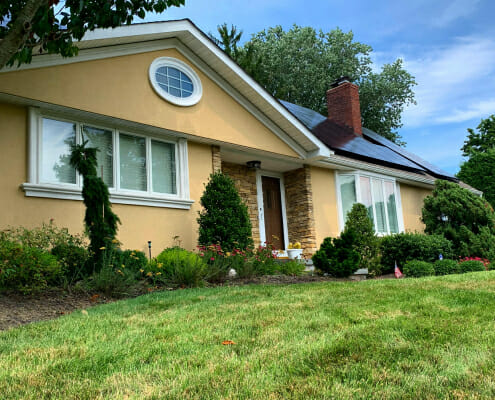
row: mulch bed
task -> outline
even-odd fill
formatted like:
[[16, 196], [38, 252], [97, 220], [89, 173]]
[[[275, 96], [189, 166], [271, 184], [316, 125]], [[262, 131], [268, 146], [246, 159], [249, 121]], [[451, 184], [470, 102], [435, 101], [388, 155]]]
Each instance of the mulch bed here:
[[[89, 294], [81, 292], [69, 292], [55, 289], [35, 296], [24, 296], [17, 294], [4, 294], [0, 295], [0, 331], [32, 322], [53, 319], [63, 315], [68, 314], [76, 310], [84, 309], [99, 304], [111, 302], [117, 300], [98, 294]], [[273, 276], [266, 276], [242, 279], [235, 279], [222, 284], [212, 286], [237, 286], [255, 284], [292, 284], [312, 282], [337, 281], [352, 281], [349, 278], [339, 279], [326, 276], [312, 275], [292, 276], [277, 275]], [[394, 278], [393, 274], [377, 278], [381, 279]], [[172, 290], [169, 288], [157, 289], [160, 290]]]

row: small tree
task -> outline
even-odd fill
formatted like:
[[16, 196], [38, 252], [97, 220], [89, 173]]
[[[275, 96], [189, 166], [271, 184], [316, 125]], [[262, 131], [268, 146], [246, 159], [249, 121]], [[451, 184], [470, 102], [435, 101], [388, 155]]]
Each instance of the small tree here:
[[319, 250], [313, 255], [312, 259], [315, 267], [320, 271], [328, 273], [333, 276], [338, 277], [347, 277], [356, 271], [359, 267], [360, 259], [360, 255], [355, 249], [357, 244], [356, 239], [356, 234], [353, 229], [342, 232], [340, 238], [325, 238]]
[[[432, 195], [425, 198], [422, 213], [422, 220], [425, 225], [425, 232], [429, 234], [441, 234], [453, 242], [454, 250], [458, 256], [473, 256], [488, 257], [487, 253], [495, 242], [495, 214], [490, 204], [482, 198], [452, 182], [438, 180]], [[486, 251], [480, 245], [480, 234], [487, 245]], [[486, 254], [470, 254], [474, 251], [478, 252], [482, 251]]]
[[360, 268], [367, 268], [369, 272], [374, 275], [379, 275], [381, 272], [381, 267], [379, 263], [378, 251], [379, 249], [379, 239], [375, 233], [373, 223], [368, 213], [366, 206], [360, 203], [355, 203], [347, 215], [347, 220], [343, 232], [354, 231], [355, 235], [355, 244], [354, 249], [361, 255]]
[[235, 248], [244, 248], [251, 247], [253, 243], [252, 239], [251, 224], [246, 206], [242, 201], [231, 178], [220, 172], [210, 174], [210, 179], [200, 200], [203, 209], [199, 214], [198, 222], [199, 226], [199, 235], [198, 244], [207, 246], [213, 244], [221, 244], [223, 251], [231, 251]]
[[112, 212], [109, 196], [108, 188], [100, 177], [97, 176], [97, 161], [96, 154], [99, 149], [87, 147], [88, 140], [81, 144], [71, 146], [70, 164], [83, 176], [83, 185], [82, 194], [84, 203], [86, 207], [85, 220], [85, 224], [88, 235], [90, 239], [90, 248], [92, 255], [93, 267], [96, 271], [101, 268], [103, 259], [104, 251], [108, 251], [116, 245], [114, 243], [117, 230], [117, 225], [120, 221], [117, 215]]

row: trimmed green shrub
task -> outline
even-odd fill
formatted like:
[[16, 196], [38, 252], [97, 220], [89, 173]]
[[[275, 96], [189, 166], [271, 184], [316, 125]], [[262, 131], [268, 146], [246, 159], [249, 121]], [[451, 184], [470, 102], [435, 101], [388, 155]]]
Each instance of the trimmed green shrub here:
[[439, 258], [439, 254], [442, 254], [445, 259], [452, 259], [454, 255], [451, 242], [440, 235], [428, 235], [416, 233], [402, 233], [383, 237], [381, 240], [381, 248], [382, 256], [381, 260], [385, 273], [390, 273], [394, 271], [395, 261], [401, 269], [407, 261], [416, 260], [426, 261], [431, 263], [435, 261]]
[[411, 260], [406, 263], [403, 268], [403, 272], [406, 277], [419, 277], [430, 276], [435, 275], [435, 270], [433, 264], [428, 262], [417, 260]]
[[467, 260], [469, 261], [464, 261], [459, 263], [459, 267], [460, 273], [464, 273], [481, 271], [485, 271], [486, 269], [483, 263], [483, 262], [475, 260]]
[[435, 261], [434, 265], [435, 275], [445, 275], [460, 273], [459, 264], [456, 260], [442, 259], [444, 260], [439, 260]]
[[18, 245], [20, 244], [6, 241], [0, 241], [0, 288], [4, 290], [12, 290], [27, 294], [40, 292], [50, 286], [60, 283], [62, 276], [62, 269], [57, 261], [56, 257], [44, 250], [38, 248]]
[[354, 250], [356, 243], [356, 233], [352, 230], [342, 232], [342, 233], [340, 238], [325, 238], [319, 250], [314, 254], [312, 258], [315, 268], [336, 277], [346, 277], [352, 274], [359, 268], [360, 256], [358, 252]]
[[284, 275], [293, 276], [299, 276], [303, 274], [305, 270], [305, 266], [304, 262], [299, 261], [295, 260], [289, 260], [291, 261], [283, 262], [279, 262], [277, 265], [277, 271], [282, 274]]
[[62, 268], [63, 274], [70, 284], [78, 279], [82, 279], [88, 276], [90, 272], [87, 267], [87, 262], [89, 258], [89, 251], [84, 247], [73, 244], [66, 244], [59, 244], [52, 248], [51, 252], [57, 259]]
[[149, 263], [147, 275], [155, 282], [164, 282], [168, 284], [184, 287], [194, 287], [203, 286], [207, 271], [207, 266], [198, 254], [179, 248], [169, 248], [161, 252], [153, 261]]
[[484, 199], [459, 186], [455, 183], [437, 179], [435, 188], [432, 195], [425, 198], [422, 213], [422, 219], [425, 224], [425, 232], [431, 234], [439, 234], [452, 241], [455, 254], [462, 257], [469, 256], [478, 256], [488, 258], [493, 257], [493, 249], [495, 245], [495, 214], [491, 205]]
[[380, 241], [375, 232], [372, 220], [370, 218], [366, 206], [360, 203], [355, 203], [347, 215], [344, 231], [354, 230], [355, 234], [355, 244], [354, 248], [361, 256], [361, 260], [359, 264], [359, 268], [366, 268], [370, 274], [376, 276], [381, 274], [381, 266], [379, 256], [379, 247]]
[[199, 226], [199, 233], [198, 244], [204, 246], [221, 244], [223, 251], [231, 251], [235, 248], [240, 248], [242, 249], [251, 247], [253, 243], [251, 229], [251, 224], [246, 206], [242, 201], [235, 187], [233, 180], [225, 174], [219, 172], [210, 175], [210, 179], [200, 200], [203, 210], [199, 212], [199, 218], [197, 219]]

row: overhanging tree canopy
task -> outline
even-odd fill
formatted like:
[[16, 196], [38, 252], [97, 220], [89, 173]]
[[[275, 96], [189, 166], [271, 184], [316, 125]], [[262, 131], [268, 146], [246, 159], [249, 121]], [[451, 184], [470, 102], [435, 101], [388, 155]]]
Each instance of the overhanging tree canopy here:
[[53, 53], [58, 53], [65, 57], [77, 55], [78, 49], [73, 41], [80, 41], [86, 32], [99, 28], [113, 28], [123, 25], [130, 25], [135, 17], [144, 18], [147, 12], [161, 13], [170, 7], [184, 5], [185, 0], [40, 0], [2, 0], [0, 4], [0, 69], [7, 65], [30, 63], [34, 51]]

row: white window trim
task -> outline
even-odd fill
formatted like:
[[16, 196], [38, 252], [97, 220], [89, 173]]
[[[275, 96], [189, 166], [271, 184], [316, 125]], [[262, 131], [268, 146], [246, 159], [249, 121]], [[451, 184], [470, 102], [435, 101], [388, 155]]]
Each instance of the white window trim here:
[[[29, 145], [28, 160], [28, 182], [21, 184], [22, 189], [27, 197], [40, 197], [71, 200], [82, 200], [82, 180], [79, 174], [76, 175], [76, 184], [43, 183], [40, 179], [41, 171], [41, 148], [42, 118], [48, 118], [75, 123], [79, 132], [80, 125], [88, 125], [112, 131], [114, 151], [113, 164], [114, 168], [113, 173], [114, 182], [113, 187], [109, 189], [111, 203], [185, 209], [189, 209], [194, 202], [190, 199], [189, 186], [187, 139], [169, 137], [165, 138], [155, 135], [145, 134], [133, 129], [125, 130], [117, 129], [99, 124], [94, 124], [90, 121], [81, 121], [54, 113], [41, 111], [36, 108], [29, 108], [28, 135]], [[147, 174], [148, 190], [145, 192], [120, 189], [118, 133], [142, 137], [146, 139]], [[175, 144], [176, 182], [176, 194], [164, 194], [152, 192], [151, 175], [151, 140]], [[75, 140], [80, 140], [77, 134]]]
[[[258, 214], [260, 238], [260, 241], [263, 246], [266, 242], [266, 235], [264, 219], [264, 207], [262, 183], [262, 176], [278, 178], [280, 182], [281, 204], [282, 217], [284, 237], [284, 242], [286, 249], [289, 243], [288, 230], [286, 207], [285, 191], [284, 176], [280, 173], [262, 170], [256, 170], [257, 203], [258, 207]], [[286, 254], [284, 249], [284, 253], [282, 256]]]
[[[191, 106], [197, 104], [200, 100], [202, 96], [202, 86], [198, 75], [189, 65], [182, 61], [171, 57], [161, 57], [154, 60], [151, 64], [149, 70], [149, 79], [152, 86], [156, 93], [161, 97], [171, 103], [180, 106]], [[156, 70], [164, 66], [172, 67], [177, 69], [186, 75], [191, 79], [193, 86], [193, 91], [191, 95], [187, 97], [177, 97], [167, 92], [162, 88], [160, 86], [156, 80]]]
[[[355, 177], [355, 189], [357, 202], [360, 202], [361, 198], [361, 191], [359, 183], [359, 176], [379, 179], [382, 180], [392, 182], [395, 190], [396, 208], [398, 224], [398, 229], [399, 233], [405, 232], [400, 186], [396, 179], [389, 176], [358, 170], [353, 170], [351, 171], [345, 171], [339, 172], [335, 171], [335, 188], [337, 196], [338, 219], [340, 232], [342, 232], [345, 226], [345, 219], [343, 213], [343, 207], [340, 188], [340, 176], [347, 176], [351, 175]], [[392, 233], [377, 232], [375, 229], [375, 233], [379, 236], [385, 236]], [[385, 211], [387, 230], [389, 230], [388, 217], [387, 209]], [[371, 192], [373, 205], [374, 203], [374, 196]], [[373, 212], [375, 215], [375, 209], [373, 206]], [[382, 190], [384, 191], [384, 185], [382, 185]], [[374, 220], [376, 221], [376, 216], [374, 216]], [[385, 193], [383, 193], [384, 199], [385, 197]]]

